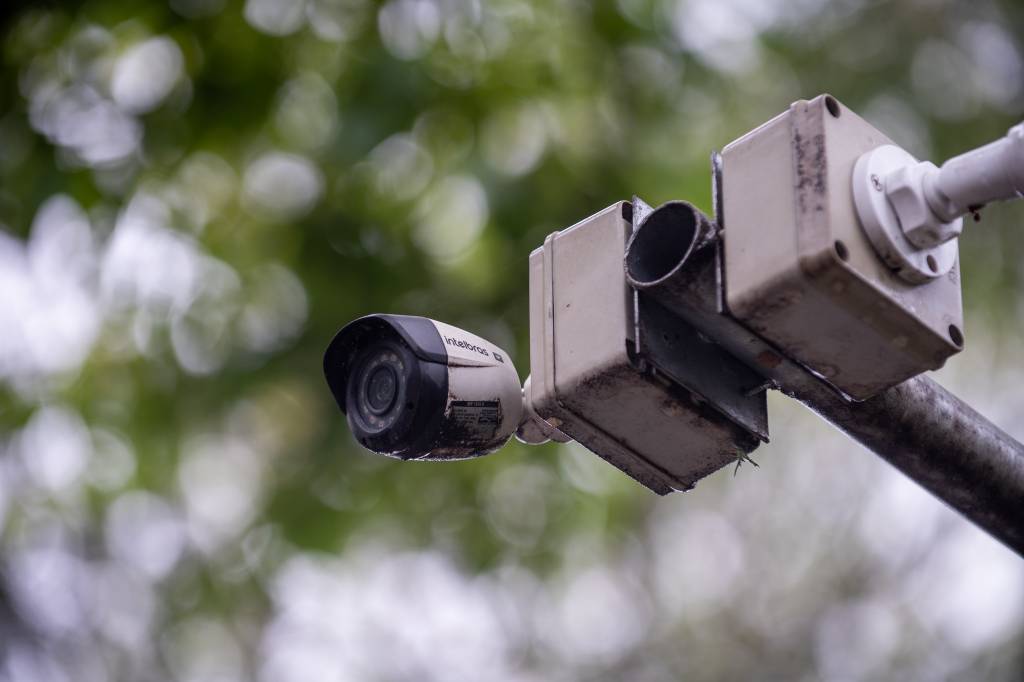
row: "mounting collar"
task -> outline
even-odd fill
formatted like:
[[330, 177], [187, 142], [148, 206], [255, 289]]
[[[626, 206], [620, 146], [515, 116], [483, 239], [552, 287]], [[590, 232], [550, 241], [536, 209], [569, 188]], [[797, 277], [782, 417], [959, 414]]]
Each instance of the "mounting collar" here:
[[884, 262], [907, 281], [916, 284], [926, 283], [948, 273], [956, 262], [958, 251], [957, 238], [962, 230], [962, 217], [943, 223], [931, 210], [922, 191], [924, 176], [937, 169], [930, 163], [919, 163], [911, 154], [894, 145], [884, 145], [862, 155], [855, 164], [852, 178], [854, 199], [860, 221], [873, 246]]

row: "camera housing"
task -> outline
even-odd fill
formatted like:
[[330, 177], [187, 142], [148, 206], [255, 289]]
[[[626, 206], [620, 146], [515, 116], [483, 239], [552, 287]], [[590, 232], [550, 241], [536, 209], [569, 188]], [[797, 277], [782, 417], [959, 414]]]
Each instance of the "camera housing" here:
[[[956, 239], [942, 245], [933, 253], [922, 251], [915, 256], [921, 272], [932, 271], [932, 275], [911, 281], [879, 255], [859, 217], [855, 197], [855, 166], [859, 158], [873, 150], [894, 144], [888, 137], [827, 94], [808, 101], [797, 101], [786, 111], [727, 145], [721, 154], [719, 227], [724, 231], [724, 287], [727, 311], [752, 331], [850, 397], [861, 401], [923, 372], [939, 368], [963, 346], [963, 319]], [[878, 177], [871, 191], [885, 201], [883, 182]]]
[[[768, 438], [765, 394], [756, 390], [764, 380], [682, 318], [628, 282], [624, 255], [635, 225], [642, 221], [630, 202], [617, 202], [591, 217], [552, 235], [530, 257], [531, 376], [524, 396], [530, 411], [659, 495], [692, 488], [698, 480], [743, 457]], [[672, 236], [685, 252], [678, 254], [662, 245], [654, 245], [680, 261], [678, 269], [687, 271], [688, 245], [699, 237], [695, 225]]]
[[375, 453], [406, 460], [460, 460], [485, 455], [503, 446], [519, 426], [522, 416], [522, 397], [518, 375], [507, 353], [485, 339], [441, 322], [416, 316], [377, 314], [357, 319], [339, 330], [324, 354], [325, 378], [358, 443]]

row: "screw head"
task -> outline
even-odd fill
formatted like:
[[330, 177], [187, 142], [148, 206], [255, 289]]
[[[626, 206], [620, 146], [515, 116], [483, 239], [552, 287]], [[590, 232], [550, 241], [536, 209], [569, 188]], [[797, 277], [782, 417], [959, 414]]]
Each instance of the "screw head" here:
[[871, 174], [870, 179], [872, 186], [875, 190], [880, 192], [883, 191], [883, 187], [882, 183], [880, 179], [877, 174]]

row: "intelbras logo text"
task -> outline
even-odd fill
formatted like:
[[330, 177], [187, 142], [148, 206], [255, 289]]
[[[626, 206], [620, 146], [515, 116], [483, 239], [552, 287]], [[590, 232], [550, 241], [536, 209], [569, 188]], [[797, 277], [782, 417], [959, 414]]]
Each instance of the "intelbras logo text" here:
[[[453, 346], [461, 348], [469, 351], [476, 352], [486, 357], [491, 357], [491, 353], [486, 349], [466, 341], [447, 336], [443, 338], [447, 344]], [[504, 362], [503, 358], [500, 354], [494, 353], [493, 355], [494, 359], [500, 362]]]

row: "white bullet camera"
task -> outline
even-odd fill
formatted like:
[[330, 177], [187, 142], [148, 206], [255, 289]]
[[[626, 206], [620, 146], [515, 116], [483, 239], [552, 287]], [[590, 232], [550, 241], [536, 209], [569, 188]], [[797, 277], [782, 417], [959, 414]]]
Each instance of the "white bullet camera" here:
[[483, 456], [503, 446], [521, 423], [522, 399], [519, 378], [508, 354], [488, 341], [450, 325], [420, 317], [378, 314], [354, 320], [339, 331], [324, 354], [324, 370], [327, 382], [357, 441], [373, 452], [401, 459], [454, 460]]

